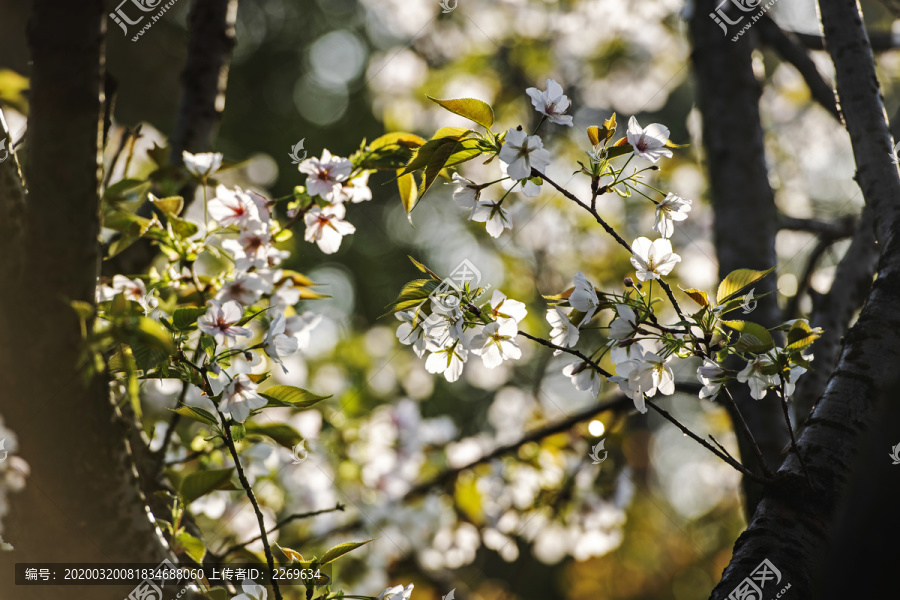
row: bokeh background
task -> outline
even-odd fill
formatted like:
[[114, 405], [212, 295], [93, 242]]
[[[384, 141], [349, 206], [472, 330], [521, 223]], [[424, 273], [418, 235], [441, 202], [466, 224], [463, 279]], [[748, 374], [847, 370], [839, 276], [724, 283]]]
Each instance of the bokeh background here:
[[[409, 501], [401, 500], [415, 485], [597, 403], [589, 394], [576, 391], [560, 370], [569, 361], [523, 343], [524, 359], [489, 371], [473, 359], [455, 385], [426, 372], [423, 361], [396, 341], [394, 317], [381, 317], [403, 284], [417, 275], [407, 255], [446, 275], [465, 258], [479, 269], [482, 283], [529, 304], [524, 330], [547, 337], [542, 295], [562, 292], [581, 269], [602, 289], [621, 291], [623, 278], [633, 274], [626, 255], [589, 219], [547, 187], [538, 198], [510, 198], [514, 228], [493, 240], [450, 199], [451, 186], [435, 185], [407, 222], [392, 177], [379, 173], [370, 180], [375, 199], [352, 207], [347, 217], [358, 229], [332, 257], [294, 236], [292, 267], [310, 276], [329, 297], [306, 306], [325, 315], [307, 354], [293, 357], [282, 381], [334, 396], [321, 410], [283, 415], [305, 436], [310, 458], [296, 466], [285, 449], [260, 443], [245, 454], [267, 519], [345, 504], [347, 509], [282, 528], [276, 541], [310, 556], [342, 540], [379, 537], [335, 569], [335, 580], [347, 593], [376, 594], [388, 584], [415, 582], [417, 599], [440, 598], [454, 588], [457, 598], [694, 600], [707, 597], [730, 556], [732, 544], [744, 526], [737, 474], [656, 415], [600, 413], [568, 431], [524, 444], [500, 458], [458, 473]], [[654, 185], [694, 200], [694, 208], [672, 240], [683, 261], [675, 270], [680, 286], [714, 290], [717, 270], [686, 27], [683, 0], [460, 0], [445, 14], [436, 0], [241, 0], [224, 119], [213, 146], [231, 161], [247, 161], [224, 178], [278, 198], [304, 182], [288, 152], [301, 139], [308, 153], [349, 155], [365, 140], [398, 129], [429, 137], [437, 127], [464, 123], [424, 98], [478, 97], [494, 105], [498, 128], [538, 125], [525, 89], [556, 78], [573, 101], [574, 128], [545, 125], [540, 131], [555, 160], [548, 173], [581, 197], [589, 194], [587, 179], [572, 176], [589, 145], [584, 129], [617, 113], [622, 133], [628, 117], [667, 124], [676, 143], [691, 144], [664, 163]], [[783, 214], [829, 220], [858, 212], [861, 204], [845, 132], [811, 100], [799, 73], [765, 51], [756, 51], [753, 65], [765, 89], [761, 102], [772, 185]], [[140, 122], [144, 128], [130, 175], [151, 170], [142, 152], [171, 132], [178, 106], [190, 0], [182, 0], [135, 43], [109, 22], [108, 70], [119, 82], [112, 141]], [[18, 94], [28, 70], [25, 36], [28, 2], [0, 0], [0, 93], [15, 139], [22, 136], [26, 106]], [[214, 550], [255, 536], [256, 522], [241, 493], [220, 491], [192, 504]], [[677, 394], [664, 403], [680, 420], [736, 451], [729, 420], [721, 407]], [[795, 295], [814, 237], [784, 230], [777, 235], [779, 301], [786, 304]], [[652, 211], [646, 199], [603, 196], [599, 211], [628, 239], [651, 233]], [[769, 13], [787, 30], [818, 32], [813, 0], [780, 0]], [[150, 436], [176, 390], [162, 382], [144, 386]], [[837, 243], [825, 256], [811, 279], [812, 291], [826, 291], [845, 244]], [[889, 99], [898, 82], [898, 54], [891, 50], [880, 55], [881, 82]], [[891, 31], [892, 21], [878, 3], [862, 2], [873, 29]], [[495, 163], [464, 168], [478, 182], [499, 177]], [[203, 449], [203, 438], [182, 434], [175, 452]], [[588, 452], [603, 438], [609, 459], [593, 466]], [[827, 55], [813, 53], [823, 73], [832, 73]], [[679, 379], [692, 378], [691, 362], [675, 367]], [[810, 308], [807, 294], [798, 299], [801, 312]], [[616, 392], [607, 384], [599, 400]]]

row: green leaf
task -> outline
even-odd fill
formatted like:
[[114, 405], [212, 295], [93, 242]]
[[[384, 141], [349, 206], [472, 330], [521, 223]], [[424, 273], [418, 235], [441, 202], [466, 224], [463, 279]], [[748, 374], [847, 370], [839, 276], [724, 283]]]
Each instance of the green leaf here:
[[450, 158], [455, 154], [460, 144], [458, 141], [452, 144], [446, 144], [437, 149], [433, 154], [426, 167], [418, 192], [420, 198], [426, 193], [445, 167]]
[[103, 197], [104, 201], [114, 202], [126, 200], [130, 197], [142, 197], [145, 192], [150, 188], [151, 182], [146, 180], [136, 179], [123, 179], [109, 186], [104, 191]]
[[275, 406], [281, 406], [302, 409], [309, 408], [331, 396], [321, 396], [294, 386], [284, 385], [276, 385], [268, 388], [260, 394], [269, 401], [266, 407]]
[[349, 542], [337, 545], [326, 552], [318, 562], [318, 564], [323, 565], [327, 564], [356, 549], [372, 541], [377, 538], [375, 538], [361, 542]]
[[458, 137], [443, 137], [430, 140], [416, 151], [416, 153], [405, 167], [399, 174], [404, 175], [426, 167], [430, 164], [435, 153], [442, 148], [448, 147], [455, 148], [459, 141]]
[[440, 105], [449, 111], [467, 118], [489, 130], [494, 122], [494, 115], [491, 106], [485, 102], [481, 100], [470, 98], [442, 100], [427, 96], [431, 100]]
[[168, 409], [171, 411], [188, 418], [214, 427], [218, 426], [218, 420], [213, 414], [201, 408], [192, 406], [182, 406], [176, 409]]
[[439, 140], [444, 139], [457, 141], [461, 140], [469, 135], [474, 133], [474, 131], [470, 129], [461, 127], [442, 127], [435, 132], [431, 139], [434, 140]]
[[716, 303], [719, 304], [740, 292], [747, 287], [760, 280], [774, 270], [774, 266], [764, 271], [760, 271], [749, 269], [740, 269], [730, 272], [721, 283], [718, 288], [716, 296]]
[[270, 438], [283, 447], [291, 449], [302, 441], [303, 437], [291, 426], [283, 423], [273, 423], [261, 424], [252, 422], [246, 424], [246, 433], [253, 435], [262, 435]]
[[792, 324], [787, 336], [787, 343], [786, 350], [793, 352], [798, 352], [804, 350], [813, 344], [822, 335], [823, 331], [821, 328], [812, 329], [805, 320], [799, 319]]
[[381, 136], [372, 141], [368, 146], [371, 151], [378, 150], [387, 147], [396, 146], [400, 146], [411, 149], [417, 148], [425, 144], [426, 140], [415, 134], [403, 132], [393, 132]]
[[457, 165], [470, 160], [474, 159], [483, 154], [482, 144], [481, 140], [473, 139], [465, 139], [460, 141], [455, 150], [447, 160], [444, 166], [449, 167]]
[[298, 552], [290, 548], [284, 547], [276, 543], [273, 544], [289, 559], [291, 563], [298, 562], [303, 562], [304, 560], [303, 556]]
[[231, 434], [233, 442], [239, 442], [244, 439], [247, 433], [247, 429], [244, 423], [233, 423], [231, 426]]
[[418, 192], [416, 182], [412, 173], [403, 174], [403, 169], [397, 169], [398, 177], [397, 181], [402, 203], [407, 215], [409, 215], [418, 201]]
[[231, 482], [231, 478], [234, 472], [234, 468], [227, 468], [229, 469], [197, 471], [186, 476], [182, 482], [180, 488], [180, 492], [185, 504], [189, 504], [195, 500], [213, 491], [220, 490], [232, 490], [237, 489]]
[[198, 564], [202, 562], [207, 550], [204, 543], [201, 540], [186, 532], [181, 532], [176, 537], [176, 546]]
[[735, 347], [740, 352], [745, 352], [762, 353], [774, 347], [774, 341], [770, 333], [764, 326], [748, 321], [722, 321], [723, 324], [741, 334]]
[[390, 306], [389, 312], [381, 316], [385, 316], [413, 308], [417, 306], [429, 298], [432, 293], [438, 287], [438, 283], [432, 279], [418, 279], [405, 284], [397, 298]]
[[204, 315], [207, 311], [207, 307], [188, 307], [176, 309], [173, 315], [172, 322], [173, 326], [180, 331], [190, 330], [194, 328], [200, 316]]
[[172, 215], [167, 220], [173, 231], [179, 238], [184, 239], [190, 238], [198, 232], [199, 228], [197, 224], [191, 221], [186, 220], [176, 216]]
[[180, 196], [171, 196], [160, 199], [151, 194], [148, 197], [151, 203], [168, 217], [179, 215], [184, 207], [184, 199]]
[[690, 289], [681, 289], [686, 294], [700, 306], [705, 307], [709, 305], [708, 297], [706, 292], [692, 288]]

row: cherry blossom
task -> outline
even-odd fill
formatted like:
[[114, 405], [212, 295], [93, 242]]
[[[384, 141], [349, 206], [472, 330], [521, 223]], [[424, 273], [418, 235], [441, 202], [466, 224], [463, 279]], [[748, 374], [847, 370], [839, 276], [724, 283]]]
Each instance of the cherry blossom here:
[[574, 278], [574, 288], [569, 298], [569, 302], [572, 307], [581, 312], [586, 314], [579, 325], [579, 327], [589, 322], [599, 307], [600, 303], [596, 290], [581, 271], [578, 271]]
[[286, 319], [283, 313], [277, 312], [272, 319], [264, 339], [264, 349], [267, 355], [282, 368], [284, 373], [289, 372], [283, 363], [282, 357], [295, 353], [299, 347], [299, 343], [296, 338], [286, 333]]
[[671, 357], [663, 358], [652, 352], [638, 351], [638, 356], [617, 364], [616, 369], [617, 375], [610, 378], [609, 380], [619, 384], [621, 390], [632, 399], [637, 409], [642, 413], [647, 413], [645, 398], [654, 396], [658, 391], [665, 395], [671, 395], [675, 392], [674, 374], [667, 364]]
[[751, 395], [754, 399], [759, 400], [765, 397], [769, 387], [778, 383], [774, 375], [764, 374], [763, 370], [770, 367], [774, 364], [771, 358], [766, 355], [759, 355], [748, 362], [744, 368], [738, 373], [737, 378], [739, 382], [748, 384], [751, 391]]
[[203, 179], [218, 171], [221, 166], [224, 156], [220, 153], [204, 153], [192, 154], [183, 150], [182, 157], [186, 169], [197, 178]]
[[610, 323], [608, 335], [615, 340], [623, 340], [631, 338], [637, 330], [637, 317], [633, 309], [626, 305], [622, 304], [616, 304], [616, 310], [618, 317]]
[[251, 580], [247, 579], [242, 582], [242, 588], [244, 593], [234, 597], [232, 600], [267, 600], [267, 591], [265, 587], [257, 584]]
[[383, 591], [378, 595], [376, 600], [410, 600], [412, 591], [414, 587], [413, 583], [405, 587], [405, 588], [401, 585], [388, 588]]
[[543, 92], [534, 87], [529, 88], [525, 91], [531, 99], [534, 107], [538, 112], [546, 116], [552, 122], [560, 125], [573, 126], [573, 117], [564, 114], [571, 104], [569, 98], [563, 94], [562, 86], [554, 80], [547, 78], [547, 89]]
[[480, 197], [480, 188], [473, 182], [465, 178], [458, 173], [454, 173], [452, 177], [452, 182], [456, 187], [453, 192], [453, 198], [460, 207], [466, 209], [474, 209]]
[[208, 204], [209, 215], [220, 225], [224, 227], [235, 226], [243, 226], [250, 221], [261, 221], [258, 205], [250, 194], [245, 192], [238, 187], [232, 190], [220, 184], [216, 189], [216, 197], [210, 200]]
[[333, 254], [340, 248], [342, 237], [353, 233], [357, 230], [353, 225], [343, 220], [346, 213], [346, 209], [343, 204], [333, 204], [322, 208], [314, 205], [304, 217], [306, 227], [305, 240], [309, 242], [315, 241], [322, 252], [326, 254]]
[[562, 374], [570, 378], [575, 388], [581, 391], [590, 391], [593, 396], [597, 398], [602, 382], [601, 375], [594, 368], [584, 361], [577, 361], [563, 367]]
[[[399, 311], [394, 315], [402, 322], [398, 327], [396, 334], [399, 341], [405, 345], [411, 345], [417, 356], [421, 359], [426, 349], [426, 345], [427, 341], [425, 331], [422, 325], [421, 319], [418, 319], [417, 312], [409, 311]], [[417, 322], [413, 325], [416, 320]]]
[[723, 380], [721, 379], [725, 372], [716, 362], [708, 358], [704, 358], [702, 366], [698, 368], [697, 373], [698, 379], [703, 386], [699, 393], [700, 399], [712, 399], [716, 397], [723, 385]]
[[215, 300], [211, 300], [207, 302], [208, 308], [206, 313], [198, 319], [198, 327], [200, 331], [214, 337], [217, 343], [227, 345], [233, 341], [239, 336], [246, 337], [252, 336], [250, 330], [236, 325], [243, 318], [243, 311], [240, 305], [234, 301], [228, 301], [222, 304]]
[[657, 123], [652, 124], [642, 129], [633, 115], [629, 120], [626, 135], [628, 143], [632, 146], [635, 155], [655, 163], [662, 157], [672, 157], [672, 151], [665, 148], [670, 132], [665, 126]]
[[238, 273], [233, 281], [225, 284], [215, 298], [222, 303], [231, 300], [235, 301], [244, 306], [251, 306], [261, 299], [264, 294], [269, 293], [272, 289], [272, 284], [258, 272], [249, 272], [243, 271]]
[[512, 319], [517, 324], [523, 320], [527, 314], [527, 309], [525, 304], [516, 300], [507, 298], [505, 294], [499, 290], [495, 290], [490, 301], [491, 313], [490, 313], [494, 320]]
[[473, 208], [471, 213], [468, 219], [476, 222], [484, 222], [486, 225], [486, 230], [490, 236], [496, 238], [500, 236], [504, 229], [512, 229], [512, 223], [508, 212], [501, 207], [499, 203], [486, 201], [478, 201]]
[[334, 195], [333, 202], [345, 202], [358, 203], [371, 200], [373, 196], [371, 190], [368, 186], [369, 172], [365, 171], [358, 175], [344, 182]]
[[508, 165], [508, 175], [515, 180], [519, 180], [531, 177], [532, 168], [542, 170], [550, 164], [550, 153], [544, 149], [540, 136], [529, 136], [523, 131], [516, 129], [509, 129], [506, 138], [499, 154], [499, 159]]
[[674, 232], [674, 222], [686, 220], [688, 216], [687, 214], [691, 209], [692, 200], [682, 198], [670, 192], [656, 207], [656, 216], [653, 230], [657, 232], [664, 238], [670, 238]]
[[222, 412], [230, 414], [236, 421], [243, 422], [248, 418], [252, 410], [263, 408], [268, 401], [257, 393], [257, 385], [245, 374], [241, 373], [234, 377], [224, 390], [220, 406]]
[[518, 360], [521, 356], [521, 351], [515, 341], [518, 331], [516, 322], [512, 319], [505, 319], [499, 322], [493, 322], [484, 326], [482, 332], [473, 337], [471, 344], [473, 353], [482, 357], [484, 365], [490, 369], [497, 367], [505, 360]]
[[681, 257], [673, 252], [671, 242], [667, 239], [662, 238], [652, 241], [645, 237], [639, 237], [633, 241], [631, 263], [635, 267], [637, 278], [641, 281], [657, 279], [661, 276], [668, 275], [677, 263], [681, 261]]
[[353, 168], [352, 164], [348, 159], [334, 156], [326, 148], [322, 154], [321, 158], [308, 158], [298, 165], [299, 171], [308, 175], [306, 183], [307, 192], [312, 196], [319, 196], [329, 201], [335, 200], [336, 196], [341, 193], [344, 182], [348, 180]]
[[[547, 320], [551, 326], [551, 341], [558, 346], [571, 347], [575, 345], [578, 341], [580, 333], [578, 328], [570, 321], [567, 315], [558, 305], [548, 309], [546, 315]], [[560, 354], [562, 350], [555, 350], [554, 355]]]
[[254, 227], [243, 229], [237, 239], [227, 239], [222, 242], [222, 247], [231, 254], [235, 261], [235, 267], [241, 271], [253, 268], [263, 269], [270, 266], [270, 254], [275, 250], [271, 243], [271, 235], [268, 227], [263, 223], [254, 221], [250, 223]]
[[[537, 197], [540, 193], [541, 189], [541, 185], [537, 183], [535, 178], [530, 178], [518, 180], [508, 178], [501, 181], [501, 186], [508, 191], [512, 190], [521, 192], [525, 197]], [[508, 177], [508, 168], [506, 164], [500, 162], [500, 168], [504, 175]]]
[[467, 359], [468, 351], [459, 340], [454, 343], [448, 345], [443, 348], [433, 351], [428, 358], [425, 365], [427, 371], [431, 373], [442, 373], [448, 382], [455, 382], [461, 375], [463, 370], [464, 364]]

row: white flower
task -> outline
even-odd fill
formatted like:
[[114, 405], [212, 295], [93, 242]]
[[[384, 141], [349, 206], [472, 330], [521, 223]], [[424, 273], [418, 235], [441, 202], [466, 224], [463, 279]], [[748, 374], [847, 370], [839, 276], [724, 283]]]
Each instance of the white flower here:
[[587, 363], [582, 361], [577, 361], [564, 367], [562, 371], [563, 375], [570, 377], [575, 388], [581, 391], [590, 391], [593, 396], [597, 397], [602, 382], [600, 373]]
[[265, 294], [271, 291], [273, 284], [257, 272], [248, 272], [244, 271], [238, 273], [234, 280], [226, 284], [216, 296], [216, 300], [223, 302], [231, 300], [235, 301], [244, 306], [250, 306], [254, 304]]
[[593, 284], [590, 283], [581, 271], [578, 271], [574, 278], [574, 289], [569, 298], [569, 302], [572, 307], [581, 312], [586, 313], [579, 326], [579, 327], [590, 321], [594, 314], [598, 309], [600, 304], [598, 296]]
[[480, 190], [475, 183], [463, 177], [455, 172], [452, 177], [452, 182], [456, 187], [453, 192], [453, 198], [460, 207], [466, 209], [474, 209], [480, 197]]
[[472, 210], [468, 219], [477, 222], [484, 222], [486, 225], [486, 230], [491, 237], [498, 238], [505, 228], [512, 229], [512, 224], [508, 212], [501, 207], [499, 203], [484, 201], [478, 201]]
[[244, 593], [234, 597], [233, 600], [267, 600], [267, 591], [265, 587], [257, 584], [251, 580], [248, 579], [243, 581], [242, 588]]
[[525, 304], [519, 301], [509, 298], [499, 290], [495, 290], [490, 301], [491, 311], [491, 316], [496, 320], [512, 319], [517, 324], [523, 320], [527, 315], [527, 309]]
[[308, 311], [298, 315], [288, 317], [285, 322], [285, 327], [284, 334], [296, 339], [298, 343], [298, 349], [302, 351], [307, 349], [311, 340], [311, 331], [322, 321], [322, 315]]
[[[793, 394], [796, 386], [796, 382], [799, 377], [806, 373], [807, 369], [805, 367], [798, 365], [793, 365], [785, 377], [784, 393], [787, 398], [790, 398]], [[814, 358], [813, 354], [802, 357], [808, 362], [812, 361]]]
[[198, 319], [198, 327], [202, 332], [215, 337], [217, 343], [227, 345], [238, 336], [250, 337], [252, 333], [248, 329], [235, 325], [243, 318], [243, 311], [240, 305], [234, 301], [228, 301], [222, 304], [215, 300], [210, 300], [205, 314]]
[[221, 166], [223, 155], [220, 153], [204, 153], [192, 154], [184, 150], [182, 156], [184, 164], [188, 171], [196, 177], [202, 179], [216, 172]]
[[751, 391], [751, 395], [754, 399], [759, 400], [765, 397], [769, 387], [778, 383], [775, 376], [763, 373], [763, 369], [774, 364], [770, 357], [765, 355], [761, 355], [748, 362], [743, 370], [738, 373], [737, 378], [739, 382], [748, 384]]
[[149, 314], [158, 304], [158, 299], [153, 296], [153, 291], [148, 293], [145, 285], [142, 280], [137, 278], [131, 279], [123, 275], [114, 275], [111, 286], [100, 286], [97, 290], [97, 302], [109, 301], [119, 294], [123, 294], [124, 298], [138, 303], [144, 311], [145, 315]]
[[[547, 320], [551, 326], [551, 341], [558, 346], [571, 347], [575, 345], [578, 341], [580, 333], [578, 328], [571, 322], [565, 312], [558, 305], [548, 309], [546, 315]], [[555, 350], [554, 355], [560, 354], [561, 350]]]
[[465, 361], [467, 360], [468, 351], [458, 339], [456, 342], [445, 347], [432, 352], [426, 361], [426, 370], [431, 373], [442, 373], [448, 382], [455, 382], [461, 375]]
[[635, 267], [637, 278], [641, 281], [646, 281], [652, 279], [657, 279], [661, 276], [670, 274], [676, 263], [681, 262], [681, 257], [673, 252], [671, 242], [667, 239], [662, 238], [652, 241], [645, 237], [639, 237], [633, 241], [631, 263]]
[[415, 585], [411, 584], [405, 587], [399, 585], [388, 588], [380, 593], [376, 600], [410, 600], [412, 591]]
[[264, 349], [267, 355], [275, 362], [280, 365], [284, 373], [288, 372], [282, 361], [282, 357], [295, 353], [299, 347], [299, 343], [297, 339], [286, 332], [286, 319], [283, 313], [277, 312], [271, 321], [264, 339]]
[[722, 377], [725, 372], [716, 362], [708, 358], [704, 358], [703, 365], [698, 367], [697, 374], [698, 379], [703, 386], [699, 393], [700, 399], [712, 399], [716, 397], [723, 385], [723, 381]]
[[635, 313], [629, 306], [622, 304], [617, 304], [616, 307], [618, 318], [611, 322], [609, 328], [609, 337], [615, 340], [623, 340], [630, 339], [636, 331], [637, 327], [637, 318]]
[[421, 358], [425, 352], [427, 340], [424, 329], [420, 320], [413, 327], [413, 322], [417, 317], [417, 312], [409, 311], [399, 311], [395, 315], [402, 323], [398, 328], [396, 334], [399, 341], [405, 345], [411, 345], [417, 356]]
[[371, 190], [368, 186], [368, 181], [370, 173], [368, 171], [364, 171], [357, 176], [344, 182], [334, 195], [333, 202], [344, 202], [359, 203], [365, 201], [371, 200], [373, 196]]
[[251, 410], [262, 408], [267, 404], [267, 400], [256, 392], [257, 386], [246, 374], [241, 373], [234, 377], [224, 390], [220, 406], [221, 412], [230, 414], [236, 421], [243, 422], [249, 417]]
[[348, 159], [332, 156], [326, 148], [323, 152], [321, 159], [315, 158], [309, 158], [298, 165], [299, 171], [308, 175], [306, 186], [309, 196], [319, 196], [329, 201], [333, 200], [341, 191], [343, 182], [347, 181], [353, 167]]
[[220, 184], [216, 190], [216, 197], [210, 200], [208, 204], [208, 210], [209, 216], [222, 226], [227, 227], [234, 225], [243, 226], [249, 221], [262, 221], [258, 205], [252, 196], [238, 187], [232, 190]]
[[332, 204], [323, 209], [315, 205], [304, 217], [306, 227], [305, 240], [311, 242], [315, 241], [324, 254], [333, 254], [339, 249], [343, 236], [353, 234], [356, 230], [353, 225], [343, 220], [346, 210], [343, 204]]
[[[519, 185], [518, 189], [515, 191], [520, 191], [527, 197], [536, 197], [540, 194], [541, 186], [535, 180], [531, 178], [519, 180], [508, 178], [509, 179], [504, 179], [500, 182], [503, 189], [509, 191]], [[506, 176], [508, 176], [508, 168], [506, 164], [500, 163], [501, 172]]]
[[547, 89], [543, 92], [534, 87], [529, 88], [525, 91], [531, 98], [534, 108], [540, 113], [548, 117], [550, 121], [554, 123], [572, 127], [574, 117], [562, 114], [570, 107], [570, 101], [568, 97], [563, 94], [562, 86], [554, 80], [547, 78]]
[[499, 155], [500, 160], [508, 165], [508, 175], [515, 180], [519, 180], [531, 177], [532, 168], [540, 170], [550, 165], [550, 153], [543, 148], [542, 142], [539, 136], [529, 136], [523, 131], [515, 129], [509, 129]]
[[463, 336], [464, 316], [458, 302], [454, 303], [451, 301], [458, 300], [453, 296], [431, 298], [432, 314], [423, 320], [421, 325], [425, 333], [426, 347], [433, 352], [451, 345], [457, 340], [461, 340]]
[[253, 268], [263, 269], [270, 266], [270, 255], [276, 250], [271, 244], [271, 235], [267, 225], [258, 221], [244, 223], [253, 226], [241, 230], [238, 239], [227, 239], [222, 242], [222, 247], [232, 255], [235, 261], [235, 267], [241, 271]]
[[505, 319], [501, 322], [495, 322], [485, 325], [481, 333], [474, 336], [471, 343], [475, 354], [481, 356], [485, 366], [492, 369], [498, 366], [505, 360], [518, 360], [521, 356], [521, 351], [515, 341], [518, 331], [516, 321], [512, 319]]
[[674, 374], [667, 364], [671, 357], [663, 358], [652, 352], [638, 351], [638, 357], [616, 364], [617, 375], [609, 379], [619, 384], [621, 390], [633, 400], [637, 409], [642, 413], [646, 413], [645, 396], [650, 397], [654, 396], [658, 390], [663, 395], [671, 395], [675, 392]]
[[672, 157], [672, 151], [664, 147], [669, 137], [669, 130], [665, 126], [655, 123], [643, 129], [637, 122], [636, 118], [632, 116], [629, 120], [626, 134], [628, 143], [632, 146], [635, 155], [655, 163], [662, 157]]
[[653, 229], [659, 233], [663, 238], [670, 238], [674, 231], [674, 221], [682, 221], [686, 219], [691, 208], [692, 200], [682, 198], [670, 192], [656, 207], [656, 217]]

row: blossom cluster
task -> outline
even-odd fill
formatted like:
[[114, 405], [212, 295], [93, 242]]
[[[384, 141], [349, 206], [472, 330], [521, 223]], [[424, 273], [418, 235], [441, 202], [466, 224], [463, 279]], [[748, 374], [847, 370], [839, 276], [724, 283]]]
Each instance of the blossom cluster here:
[[17, 438], [13, 432], [4, 426], [2, 416], [0, 416], [0, 551], [8, 551], [14, 549], [2, 539], [3, 525], [2, 520], [9, 511], [8, 494], [21, 491], [25, 484], [25, 479], [30, 471], [28, 463], [21, 457], [15, 454], [18, 449]]

